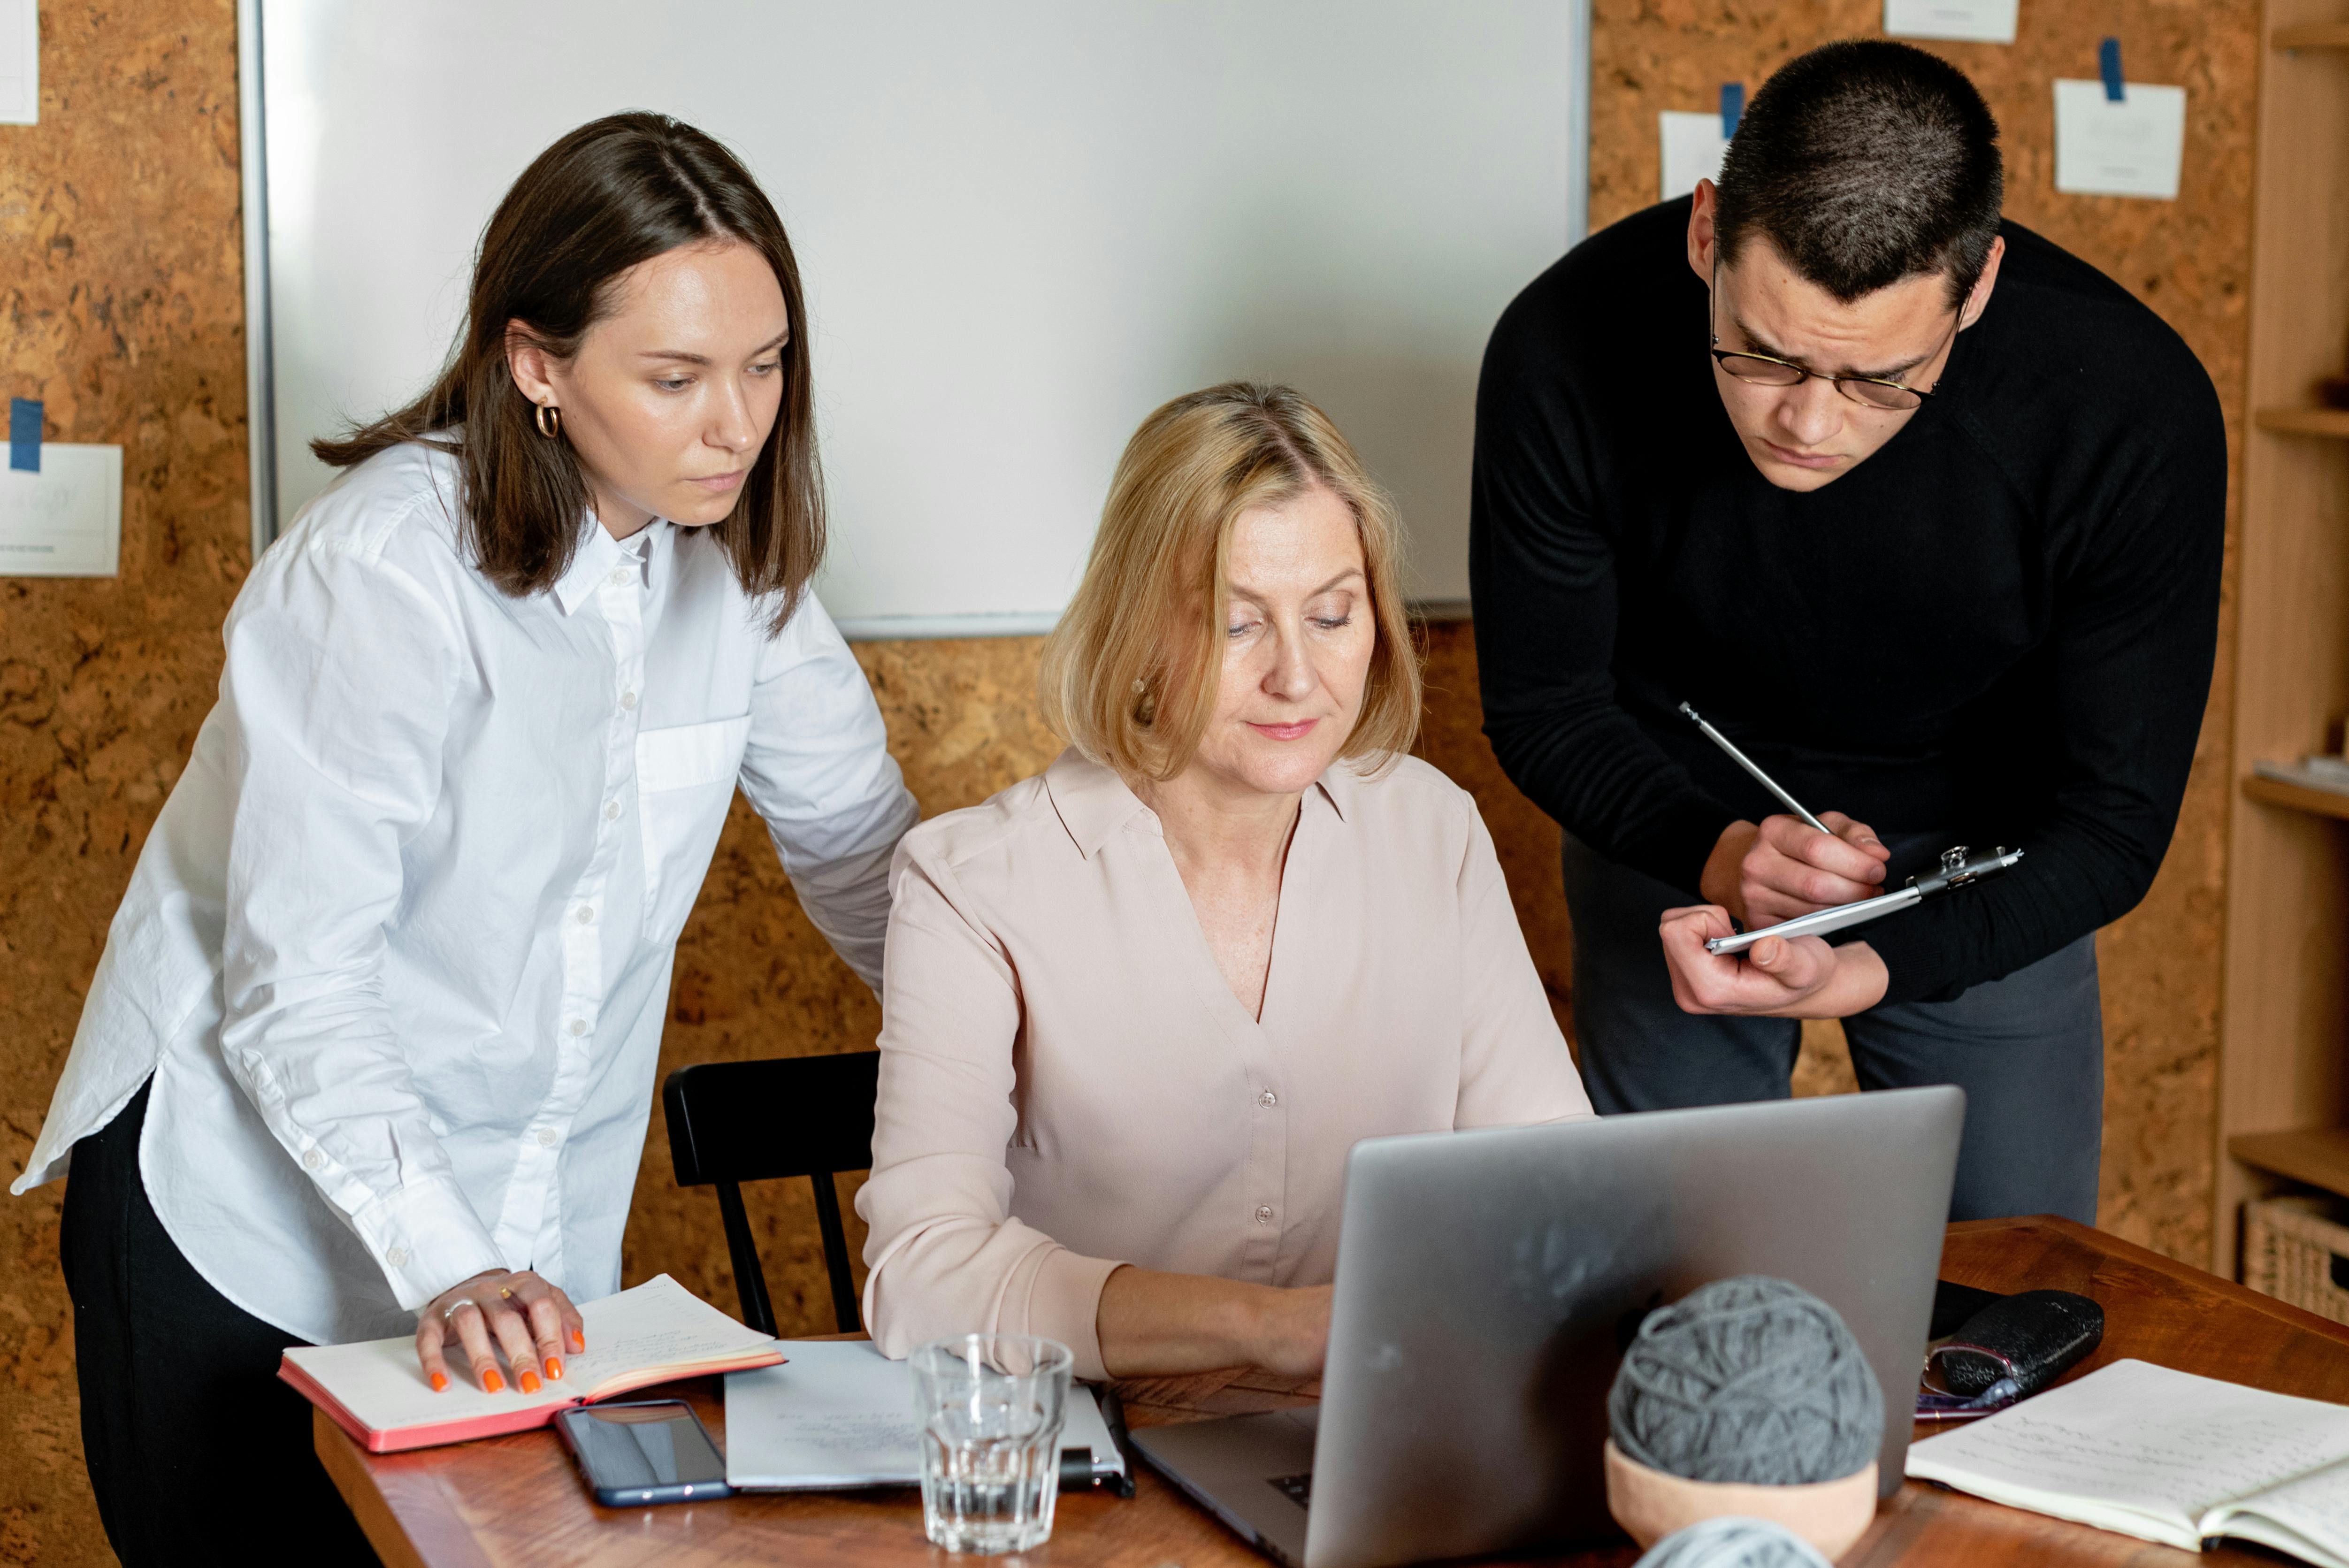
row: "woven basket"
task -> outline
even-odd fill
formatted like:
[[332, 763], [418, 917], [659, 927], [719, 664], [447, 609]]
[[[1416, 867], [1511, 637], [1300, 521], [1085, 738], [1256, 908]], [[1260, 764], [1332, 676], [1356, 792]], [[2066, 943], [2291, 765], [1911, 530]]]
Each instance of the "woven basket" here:
[[2333, 1218], [2343, 1206], [2326, 1198], [2286, 1196], [2245, 1202], [2244, 1283], [2253, 1288], [2337, 1323], [2349, 1324], [2349, 1227]]

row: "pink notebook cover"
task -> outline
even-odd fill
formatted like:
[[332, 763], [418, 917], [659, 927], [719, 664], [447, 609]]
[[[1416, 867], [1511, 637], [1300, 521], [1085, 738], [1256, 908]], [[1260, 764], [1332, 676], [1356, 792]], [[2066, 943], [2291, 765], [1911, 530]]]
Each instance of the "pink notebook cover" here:
[[587, 1397], [520, 1398], [511, 1410], [471, 1418], [380, 1429], [367, 1428], [336, 1398], [292, 1361], [282, 1361], [278, 1377], [312, 1401], [367, 1450], [378, 1453], [396, 1452], [527, 1431], [549, 1425], [558, 1411], [686, 1377], [708, 1376], [780, 1364], [786, 1359], [780, 1349], [770, 1349], [719, 1363], [695, 1366], [688, 1369], [653, 1368], [610, 1382]]
[[278, 1377], [315, 1403], [369, 1452], [386, 1453], [524, 1431], [547, 1425], [557, 1411], [681, 1378], [771, 1366], [785, 1358], [775, 1338], [746, 1327], [662, 1274], [630, 1289], [580, 1305], [588, 1348], [565, 1359], [571, 1378], [528, 1396], [514, 1391], [492, 1395], [463, 1380], [437, 1394], [426, 1387], [410, 1338], [395, 1337], [328, 1346], [294, 1346], [284, 1353]]

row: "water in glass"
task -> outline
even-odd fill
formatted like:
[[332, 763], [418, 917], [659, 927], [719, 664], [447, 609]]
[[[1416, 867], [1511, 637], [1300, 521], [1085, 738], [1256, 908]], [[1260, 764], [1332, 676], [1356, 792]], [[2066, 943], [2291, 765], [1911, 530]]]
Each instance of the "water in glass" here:
[[931, 1542], [950, 1551], [989, 1554], [1022, 1551], [1042, 1544], [1050, 1537], [1058, 1487], [1059, 1451], [1072, 1365], [1071, 1351], [1055, 1341], [1027, 1336], [969, 1335], [926, 1344], [909, 1358], [915, 1376], [917, 1419], [922, 1430], [921, 1479], [926, 1532]]

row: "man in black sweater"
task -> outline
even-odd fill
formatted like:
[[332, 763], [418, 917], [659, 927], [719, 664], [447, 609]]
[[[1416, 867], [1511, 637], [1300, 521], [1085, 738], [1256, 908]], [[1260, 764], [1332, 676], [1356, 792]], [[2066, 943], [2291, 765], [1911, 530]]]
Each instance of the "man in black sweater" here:
[[[1970, 1095], [1953, 1216], [2053, 1212], [2094, 1222], [2104, 1084], [2093, 934], [2144, 897], [2172, 834], [2207, 696], [2215, 644], [2227, 463], [2221, 418], [2209, 377], [2175, 333], [2110, 279], [2001, 215], [1996, 124], [1965, 77], [1928, 53], [1886, 41], [1834, 44], [1788, 63], [1754, 98], [1714, 184], [1620, 222], [1578, 246], [1515, 300], [1492, 335], [1479, 389], [1470, 562], [1486, 732], [1511, 779], [1563, 825], [1581, 1066], [1602, 1112], [1785, 1096], [1804, 1017], [1842, 1016], [1864, 1088], [1955, 1081]], [[1764, 940], [1741, 959], [1707, 954], [1703, 940], [1895, 889], [1954, 843], [2025, 849], [2013, 872], [1831, 939]], [[1690, 702], [1834, 830], [1824, 835], [1779, 806], [1676, 711]]]

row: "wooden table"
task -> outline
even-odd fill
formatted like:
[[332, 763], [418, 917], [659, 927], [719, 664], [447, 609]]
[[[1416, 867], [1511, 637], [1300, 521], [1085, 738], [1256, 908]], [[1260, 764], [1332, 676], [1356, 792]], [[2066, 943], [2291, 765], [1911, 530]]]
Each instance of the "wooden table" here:
[[[396, 1568], [523, 1568], [529, 1565], [855, 1564], [951, 1561], [922, 1539], [918, 1497], [909, 1491], [792, 1496], [771, 1494], [629, 1511], [596, 1507], [552, 1430], [397, 1455], [369, 1456], [322, 1414], [316, 1419], [316, 1450], [386, 1563]], [[1952, 1224], [1943, 1256], [1941, 1277], [1988, 1289], [2066, 1288], [2101, 1302], [2108, 1325], [2101, 1349], [2073, 1376], [2127, 1356], [2269, 1389], [2349, 1403], [2349, 1330], [2098, 1232], [2053, 1218]], [[2266, 1553], [2224, 1550], [2195, 1555], [1909, 1482], [1880, 1510], [1871, 1531], [1842, 1561], [1843, 1568], [1925, 1568], [1949, 1565], [2276, 1563]], [[1257, 1568], [1266, 1561], [1145, 1468], [1133, 1501], [1082, 1492], [1060, 1499], [1052, 1542], [1027, 1557], [1038, 1563], [1145, 1568]], [[1307, 1401], [1312, 1387], [1250, 1373], [1225, 1373], [1124, 1384], [1129, 1418], [1135, 1426], [1276, 1408]], [[723, 1408], [716, 1378], [675, 1385], [723, 1444]], [[1628, 1543], [1532, 1561], [1621, 1568], [1638, 1555]]]

